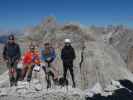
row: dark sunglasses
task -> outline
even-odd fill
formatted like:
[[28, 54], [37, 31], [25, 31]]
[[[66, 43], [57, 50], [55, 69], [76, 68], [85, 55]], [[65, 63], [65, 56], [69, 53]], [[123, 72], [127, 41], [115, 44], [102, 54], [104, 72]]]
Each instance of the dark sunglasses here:
[[8, 40], [13, 41], [15, 39], [10, 39]]
[[44, 44], [44, 46], [49, 46], [51, 44]]

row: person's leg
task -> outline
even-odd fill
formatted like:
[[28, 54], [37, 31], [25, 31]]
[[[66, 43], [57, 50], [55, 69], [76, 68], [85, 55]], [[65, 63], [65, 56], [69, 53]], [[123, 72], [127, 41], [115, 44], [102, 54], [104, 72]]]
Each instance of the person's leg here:
[[18, 63], [14, 62], [13, 67], [13, 71], [14, 81], [14, 85], [17, 86], [17, 82], [18, 82], [17, 78], [19, 73], [17, 73], [17, 64]]
[[54, 60], [53, 63], [53, 67], [55, 71], [55, 75], [58, 80], [59, 76], [59, 65], [57, 60]]
[[30, 67], [29, 65], [28, 77], [27, 75], [27, 81], [30, 82], [32, 77], [32, 73], [34, 66], [32, 63]]
[[50, 76], [47, 72], [46, 78], [47, 84], [47, 89], [52, 87], [51, 86]]
[[17, 68], [16, 70], [17, 72], [17, 79], [16, 77], [17, 81], [21, 80], [21, 78], [22, 70]]
[[51, 87], [50, 75], [51, 73], [49, 71], [48, 67], [48, 63], [44, 63], [42, 66], [42, 68], [45, 74], [45, 78], [47, 82], [47, 89]]
[[23, 81], [27, 73], [28, 69], [28, 65], [24, 65], [24, 68], [22, 70], [22, 79]]
[[54, 61], [50, 63], [52, 65], [50, 65], [52, 69], [53, 77], [54, 80], [57, 80], [58, 78], [58, 72], [55, 65], [55, 62]]
[[15, 85], [16, 80], [15, 73], [16, 75], [15, 71], [15, 68], [12, 67], [12, 65], [9, 69], [9, 73], [10, 85], [11, 86]]
[[63, 62], [63, 78], [66, 79], [67, 72], [68, 68], [68, 66], [67, 62]]
[[14, 86], [13, 85], [13, 78], [11, 72], [12, 72], [11, 69], [11, 65], [8, 61], [7, 63], [8, 73], [9, 75], [10, 87]]
[[19, 81], [20, 73], [20, 71], [17, 67], [16, 71], [17, 75], [16, 80]]
[[10, 87], [14, 86], [13, 85], [13, 78], [11, 74], [11, 68], [9, 68], [9, 75]]
[[72, 79], [74, 89], [76, 87], [74, 74], [73, 67], [73, 62], [72, 60], [69, 64], [69, 69]]
[[46, 72], [47, 68], [46, 70], [47, 65], [48, 64], [44, 63], [42, 64], [42, 68], [46, 76]]

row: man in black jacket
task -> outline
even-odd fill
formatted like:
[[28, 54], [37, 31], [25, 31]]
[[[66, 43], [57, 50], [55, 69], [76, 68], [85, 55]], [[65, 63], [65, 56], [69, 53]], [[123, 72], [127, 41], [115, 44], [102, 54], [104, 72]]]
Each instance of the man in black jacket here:
[[15, 38], [14, 35], [10, 35], [8, 38], [8, 42], [5, 44], [3, 52], [3, 57], [7, 64], [7, 66], [9, 70], [10, 85], [11, 86], [15, 85], [16, 87], [17, 85], [17, 65], [21, 57], [20, 49], [19, 45], [15, 42]]
[[67, 70], [69, 70], [72, 78], [73, 84], [74, 89], [76, 86], [74, 77], [73, 66], [73, 62], [76, 57], [75, 54], [75, 52], [72, 46], [71, 45], [71, 40], [69, 39], [65, 39], [64, 43], [65, 41], [65, 45], [61, 52], [61, 58], [63, 62], [64, 72], [63, 76], [65, 80], [66, 78]]

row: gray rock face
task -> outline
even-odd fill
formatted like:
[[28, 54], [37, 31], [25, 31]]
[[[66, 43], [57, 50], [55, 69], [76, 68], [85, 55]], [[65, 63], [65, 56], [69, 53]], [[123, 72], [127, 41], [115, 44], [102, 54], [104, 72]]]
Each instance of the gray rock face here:
[[[81, 61], [81, 56], [80, 54], [81, 50], [76, 51], [77, 55], [77, 59], [75, 61], [75, 66], [74, 68], [77, 87], [76, 89], [71, 88], [71, 87], [70, 85], [69, 87], [68, 92], [66, 88], [67, 87], [62, 88], [58, 87], [54, 87], [51, 89], [47, 90], [46, 88], [46, 84], [43, 84], [44, 79], [41, 80], [41, 84], [39, 81], [40, 80], [33, 79], [31, 83], [30, 84], [26, 82], [19, 82], [19, 83], [18, 87], [9, 88], [8, 83], [8, 75], [7, 73], [3, 74], [0, 78], [0, 80], [4, 80], [0, 82], [0, 100], [15, 100], [13, 99], [20, 100], [66, 100], [84, 100], [85, 98], [85, 92], [84, 92], [87, 88], [88, 90], [90, 89], [97, 83], [99, 83], [101, 86], [103, 90], [114, 80], [127, 79], [133, 81], [133, 77], [131, 73], [129, 72], [125, 66], [125, 64], [118, 53], [118, 52], [115, 51], [113, 47], [106, 45], [106, 44], [95, 41], [96, 42], [86, 42], [85, 44], [86, 48], [84, 49], [83, 56], [83, 61], [81, 65], [81, 69], [80, 71], [79, 64], [80, 59]], [[69, 80], [71, 81], [69, 76], [68, 75]], [[70, 81], [70, 84], [71, 85], [71, 83]]]
[[127, 66], [130, 71], [133, 72], [133, 47], [131, 47], [128, 52], [128, 55]]
[[84, 52], [84, 59], [81, 70], [81, 85], [82, 89], [90, 88], [97, 82], [101, 84], [103, 88], [107, 88], [105, 87], [112, 81], [110, 80], [115, 80], [126, 79], [133, 80], [132, 75], [127, 69], [125, 66], [127, 66], [126, 65], [121, 58], [118, 52], [117, 52], [113, 49], [114, 48], [105, 44], [94, 42], [89, 42], [87, 43], [86, 44], [86, 48]]
[[104, 35], [108, 37], [105, 38], [108, 40], [109, 44], [113, 46], [120, 54], [120, 55], [125, 62], [127, 63], [128, 53], [129, 49], [132, 47], [133, 41], [133, 30], [126, 28], [125, 28], [121, 26], [121, 27], [118, 26], [111, 29], [112, 30], [106, 29], [109, 30], [105, 32], [108, 33]]
[[[76, 58], [74, 62], [74, 71], [77, 88], [75, 89], [71, 88], [71, 78], [69, 73], [67, 77], [70, 83], [69, 85], [70, 85], [68, 90], [67, 92], [66, 87], [62, 88], [58, 87], [54, 87], [51, 89], [47, 91], [46, 86], [46, 81], [39, 83], [38, 80], [34, 80], [29, 84], [25, 82], [20, 82], [18, 87], [9, 88], [8, 83], [8, 74], [6, 73], [1, 76], [0, 77], [0, 88], [0, 100], [52, 100], [83, 100], [85, 99], [85, 95], [84, 91], [87, 89], [88, 90], [92, 88], [95, 84], [99, 83], [99, 85], [104, 91], [112, 81], [113, 80], [118, 80], [127, 79], [133, 81], [133, 76], [129, 70], [127, 68], [125, 63], [121, 57], [121, 55], [114, 48], [114, 44], [117, 42], [112, 42], [113, 47], [107, 43], [104, 42], [104, 38], [108, 41], [111, 35], [107, 36], [108, 37], [109, 38], [105, 38], [103, 37], [107, 34], [103, 35], [101, 27], [98, 31], [100, 30], [100, 34], [99, 35], [97, 31], [96, 34], [83, 33], [85, 32], [81, 29], [80, 32], [76, 31], [72, 32], [72, 31], [67, 29], [67, 32], [63, 30], [55, 30], [52, 32], [47, 32], [41, 41], [45, 40], [43, 41], [49, 40], [53, 42], [55, 47], [57, 51], [57, 58], [55, 64], [59, 70], [59, 75], [62, 76], [63, 70], [62, 63], [60, 57], [60, 51], [63, 45], [63, 39], [68, 38], [72, 39], [72, 44], [75, 49], [76, 53]], [[89, 38], [94, 36], [94, 39]], [[86, 47], [83, 49], [84, 45]], [[41, 81], [43, 81], [43, 77]], [[118, 46], [117, 44], [116, 47]], [[42, 76], [44, 75], [39, 75]]]
[[[15, 87], [10, 87], [12, 88], [7, 87], [1, 88], [0, 93], [0, 100], [65, 100], [63, 99], [68, 100], [84, 100], [84, 96], [82, 91], [79, 89], [71, 89], [73, 88], [69, 86], [67, 91], [66, 87], [63, 88], [57, 87], [47, 90], [46, 88], [42, 88], [42, 84], [40, 84], [38, 80], [33, 80], [30, 84], [26, 82], [19, 82], [19, 86]], [[44, 87], [46, 87], [45, 84]]]

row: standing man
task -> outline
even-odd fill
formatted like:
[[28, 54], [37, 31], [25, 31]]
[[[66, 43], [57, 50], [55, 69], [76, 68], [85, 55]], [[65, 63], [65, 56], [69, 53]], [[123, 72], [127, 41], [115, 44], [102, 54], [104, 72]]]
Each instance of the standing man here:
[[5, 44], [3, 52], [3, 57], [7, 64], [8, 70], [9, 68], [9, 74], [10, 84], [11, 88], [13, 85], [17, 86], [17, 65], [21, 57], [20, 48], [18, 44], [16, 43], [14, 35], [9, 35], [8, 40], [9, 41]]
[[61, 58], [63, 62], [64, 74], [63, 75], [65, 80], [66, 78], [67, 70], [69, 70], [72, 78], [73, 84], [74, 89], [76, 87], [74, 75], [73, 68], [73, 62], [76, 57], [75, 54], [75, 52], [72, 46], [71, 45], [71, 40], [69, 39], [65, 39], [64, 41], [65, 45], [61, 52]]

